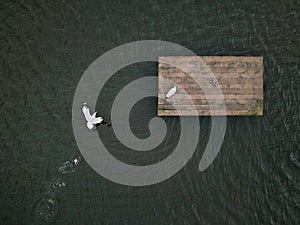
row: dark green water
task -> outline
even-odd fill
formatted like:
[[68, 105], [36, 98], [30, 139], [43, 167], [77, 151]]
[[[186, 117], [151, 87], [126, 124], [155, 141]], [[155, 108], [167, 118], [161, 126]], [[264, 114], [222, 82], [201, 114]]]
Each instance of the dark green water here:
[[[1, 94], [0, 207], [0, 224], [188, 224], [300, 224], [300, 201], [299, 90], [300, 85], [299, 66], [299, 0], [275, 1], [137, 1], [41, 1], [0, 1]], [[65, 162], [75, 156], [81, 156], [73, 135], [71, 120], [72, 101], [77, 84], [87, 67], [99, 56], [119, 45], [134, 41], [149, 39], [169, 41], [185, 46], [199, 55], [245, 55], [264, 56], [264, 117], [228, 117], [227, 131], [221, 151], [211, 166], [201, 174], [197, 169], [209, 134], [210, 117], [200, 119], [202, 132], [196, 153], [190, 162], [177, 174], [165, 182], [146, 187], [128, 187], [110, 182], [94, 172], [84, 160], [68, 174], [62, 174], [57, 170]], [[157, 75], [157, 65], [153, 63], [144, 63], [124, 68], [108, 81], [98, 100], [98, 107], [108, 118], [113, 99], [124, 85], [137, 78], [149, 75]], [[167, 146], [150, 155], [136, 155], [125, 150], [114, 136], [112, 128], [102, 127], [98, 133], [113, 154], [120, 159], [135, 164], [145, 161], [153, 163], [169, 154]], [[133, 110], [132, 124], [134, 132], [141, 138], [148, 136], [148, 120], [156, 114], [156, 100], [150, 98], [139, 102]], [[169, 144], [178, 137], [179, 118], [167, 118]]]

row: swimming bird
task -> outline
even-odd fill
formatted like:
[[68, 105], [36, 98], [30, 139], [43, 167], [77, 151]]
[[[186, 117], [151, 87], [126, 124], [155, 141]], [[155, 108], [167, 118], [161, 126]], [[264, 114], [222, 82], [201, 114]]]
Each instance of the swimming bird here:
[[75, 157], [73, 160], [73, 164], [76, 166], [80, 163], [81, 159], [80, 155], [79, 157]]
[[98, 111], [94, 112], [91, 116], [90, 111], [86, 103], [84, 103], [82, 109], [82, 111], [84, 115], [87, 122], [87, 125], [88, 129], [92, 129], [96, 126], [94, 125], [100, 124], [103, 120], [103, 118], [101, 117], [96, 117], [97, 112]]
[[167, 99], [171, 97], [176, 93], [177, 89], [177, 87], [175, 86], [169, 90], [165, 96], [166, 100]]

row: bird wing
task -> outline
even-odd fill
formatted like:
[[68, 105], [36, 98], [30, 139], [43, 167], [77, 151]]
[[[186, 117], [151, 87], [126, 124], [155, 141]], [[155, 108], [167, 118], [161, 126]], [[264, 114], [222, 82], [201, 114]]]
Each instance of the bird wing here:
[[98, 118], [93, 118], [92, 124], [93, 123], [94, 124], [98, 124], [102, 122], [103, 120], [103, 118], [101, 117], [96, 117]]
[[83, 115], [84, 113], [85, 118], [88, 122], [92, 120], [92, 117], [90, 113], [89, 109], [85, 104], [82, 109]]
[[96, 117], [96, 113], [98, 112], [93, 113], [93, 115], [90, 114], [90, 110], [89, 109], [85, 104], [82, 109], [82, 111], [84, 115], [87, 122], [93, 124], [97, 124], [102, 122], [103, 120], [103, 118], [101, 117]]
[[90, 111], [87, 105], [85, 103], [82, 109], [82, 111], [84, 115], [87, 122], [87, 125], [89, 129], [92, 129], [94, 124], [98, 124], [102, 122], [103, 120], [103, 118], [101, 117], [96, 117], [96, 113], [98, 112], [94, 112], [91, 116]]

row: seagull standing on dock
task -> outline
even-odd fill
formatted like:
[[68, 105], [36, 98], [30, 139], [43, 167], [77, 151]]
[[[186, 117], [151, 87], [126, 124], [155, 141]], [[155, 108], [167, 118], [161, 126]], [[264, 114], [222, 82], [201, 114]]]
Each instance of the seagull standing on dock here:
[[88, 129], [92, 129], [96, 126], [94, 125], [100, 124], [103, 120], [103, 118], [101, 117], [96, 117], [97, 112], [98, 111], [94, 112], [91, 116], [89, 108], [86, 103], [84, 103], [82, 109], [82, 111], [84, 115], [87, 122], [87, 125]]
[[212, 80], [211, 80], [208, 82], [214, 86], [218, 86], [219, 84], [218, 80], [214, 79]]
[[173, 96], [173, 94], [174, 96], [177, 90], [177, 87], [175, 86], [169, 90], [165, 96], [166, 100], [167, 99]]

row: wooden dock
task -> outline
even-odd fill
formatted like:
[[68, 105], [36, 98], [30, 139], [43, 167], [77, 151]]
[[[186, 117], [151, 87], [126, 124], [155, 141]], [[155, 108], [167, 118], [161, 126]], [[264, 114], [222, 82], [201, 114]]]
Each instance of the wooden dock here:
[[[263, 57], [257, 57], [216, 56], [204, 56], [200, 58], [208, 65], [205, 67], [196, 63], [196, 57], [192, 56], [170, 56], [159, 58], [158, 81], [158, 116], [208, 116], [212, 115], [221, 116], [258, 116], [263, 115]], [[178, 91], [170, 99], [165, 99], [165, 95], [169, 89], [173, 87], [175, 82]], [[190, 76], [201, 78], [200, 81], [204, 88], [200, 88], [198, 79], [198, 83]], [[225, 103], [226, 110], [219, 110], [218, 106], [221, 102]], [[213, 90], [222, 90], [223, 96]], [[211, 80], [211, 71], [214, 75], [215, 79]], [[180, 69], [173, 65], [180, 65]]]

